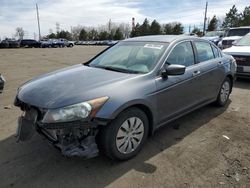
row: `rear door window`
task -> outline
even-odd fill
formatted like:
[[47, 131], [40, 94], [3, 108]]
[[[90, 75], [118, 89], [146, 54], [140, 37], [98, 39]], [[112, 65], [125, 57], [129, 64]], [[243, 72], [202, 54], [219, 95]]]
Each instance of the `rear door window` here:
[[207, 61], [213, 59], [214, 59], [214, 54], [213, 52], [210, 44], [206, 42], [196, 41], [195, 43], [194, 41], [197, 50], [198, 62], [202, 62]]

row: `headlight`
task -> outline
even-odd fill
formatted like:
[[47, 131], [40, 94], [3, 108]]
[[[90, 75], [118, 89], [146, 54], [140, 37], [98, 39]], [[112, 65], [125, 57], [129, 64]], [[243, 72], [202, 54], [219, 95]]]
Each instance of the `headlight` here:
[[88, 117], [94, 117], [96, 114], [107, 100], [108, 100], [108, 97], [103, 97], [92, 100], [73, 105], [62, 108], [56, 109], [52, 109], [47, 111], [42, 121], [44, 123], [52, 123], [67, 122], [79, 120], [84, 119]]

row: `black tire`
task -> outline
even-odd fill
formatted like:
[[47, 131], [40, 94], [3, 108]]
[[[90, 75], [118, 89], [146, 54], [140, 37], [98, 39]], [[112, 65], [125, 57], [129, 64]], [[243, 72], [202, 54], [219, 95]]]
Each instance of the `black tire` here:
[[[107, 156], [112, 159], [118, 160], [122, 160], [121, 161], [130, 159], [138, 154], [146, 140], [148, 136], [149, 126], [149, 122], [147, 117], [145, 113], [141, 110], [133, 107], [126, 110], [119, 114], [117, 118], [116, 118], [108, 125], [101, 128], [99, 132], [98, 139], [98, 145], [101, 151], [102, 152]], [[118, 132], [124, 122], [133, 117], [139, 118], [142, 122], [144, 124], [140, 124], [144, 127], [144, 133], [141, 140], [136, 148], [131, 152], [126, 154], [119, 151], [117, 147], [117, 143], [116, 141]]]
[[72, 48], [73, 46], [73, 44], [70, 44], [69, 47]]
[[[215, 103], [217, 106], [222, 107], [226, 105], [227, 103], [231, 92], [232, 84], [231, 80], [227, 77], [226, 77], [221, 86], [220, 90], [218, 94], [217, 99]], [[227, 84], [229, 88], [227, 88], [228, 90], [228, 94], [225, 98], [224, 100], [221, 94], [223, 89], [225, 89], [224, 86], [225, 88], [225, 84]]]

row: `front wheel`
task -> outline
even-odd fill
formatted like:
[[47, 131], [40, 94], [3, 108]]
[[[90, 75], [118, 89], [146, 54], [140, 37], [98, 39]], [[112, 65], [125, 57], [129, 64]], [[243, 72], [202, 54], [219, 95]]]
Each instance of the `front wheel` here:
[[106, 155], [112, 159], [121, 160], [127, 160], [133, 157], [138, 154], [146, 140], [148, 135], [148, 131], [149, 125], [147, 116], [144, 112], [137, 108], [132, 108], [123, 112], [107, 126], [102, 128], [99, 133], [100, 138], [99, 143], [100, 148]]
[[229, 98], [229, 96], [231, 92], [231, 88], [232, 84], [230, 79], [227, 77], [223, 82], [221, 86], [220, 91], [217, 97], [216, 104], [219, 106], [225, 106], [225, 105], [227, 102]]

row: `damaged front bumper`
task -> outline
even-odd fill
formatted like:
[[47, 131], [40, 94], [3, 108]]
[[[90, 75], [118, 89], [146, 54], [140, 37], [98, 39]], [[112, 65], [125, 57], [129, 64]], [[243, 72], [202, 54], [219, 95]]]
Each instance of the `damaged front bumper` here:
[[[96, 136], [98, 132], [97, 126], [92, 123], [84, 122], [79, 122], [81, 121], [77, 122], [66, 123], [66, 125], [61, 124], [62, 126], [54, 124], [48, 125], [50, 124], [43, 124], [39, 122], [37, 122], [36, 127], [37, 132], [42, 135], [51, 143], [57, 148], [59, 148], [64, 156], [70, 157], [75, 156], [90, 158], [97, 156], [99, 151], [96, 142]], [[68, 123], [69, 127], [65, 127]]]
[[41, 122], [41, 115], [39, 112], [39, 110], [34, 107], [29, 106], [25, 104], [14, 104], [21, 108], [24, 112], [23, 116], [19, 117], [18, 123], [17, 134], [17, 139], [20, 141], [25, 141], [31, 138], [32, 134], [36, 131], [45, 138], [52, 144], [57, 148], [60, 149], [63, 155], [69, 157], [77, 156], [87, 158], [91, 158], [97, 156], [99, 152], [96, 142], [96, 136], [98, 132], [100, 125], [105, 125], [107, 122], [104, 120], [90, 119], [83, 121], [78, 121], [62, 123], [56, 123], [46, 124]]

